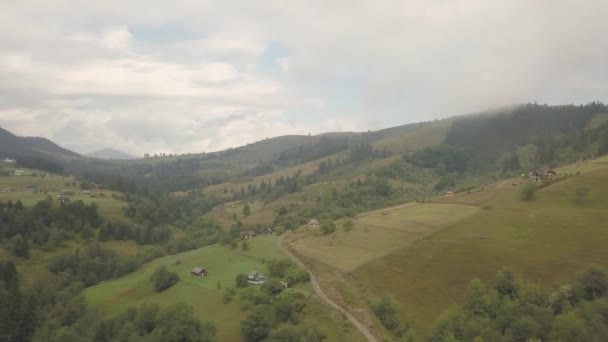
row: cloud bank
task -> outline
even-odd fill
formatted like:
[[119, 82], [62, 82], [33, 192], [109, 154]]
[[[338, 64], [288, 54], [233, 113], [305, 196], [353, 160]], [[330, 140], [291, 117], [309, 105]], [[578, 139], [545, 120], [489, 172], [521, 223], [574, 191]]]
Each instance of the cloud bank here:
[[299, 134], [372, 129], [476, 111], [519, 102], [577, 103], [608, 98], [608, 42], [603, 35], [608, 32], [607, 1], [483, 1], [479, 0], [429, 1], [314, 1], [287, 3], [283, 1], [162, 1], [63, 1], [46, 2], [26, 1], [0, 3], [0, 125], [19, 134], [44, 136], [81, 153], [109, 146], [135, 154], [213, 151], [283, 134]]

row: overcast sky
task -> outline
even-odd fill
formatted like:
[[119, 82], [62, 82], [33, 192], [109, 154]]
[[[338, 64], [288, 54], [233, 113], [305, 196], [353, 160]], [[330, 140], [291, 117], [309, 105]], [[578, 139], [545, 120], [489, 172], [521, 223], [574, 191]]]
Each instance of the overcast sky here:
[[478, 111], [498, 106], [535, 101], [552, 104], [581, 103], [596, 100], [608, 102], [608, 0], [565, 1], [409, 0], [253, 1], [155, 0], [44, 1], [0, 0], [0, 125], [19, 135], [43, 136], [77, 152], [88, 152], [108, 146], [134, 154], [213, 151], [279, 135], [375, 129]]

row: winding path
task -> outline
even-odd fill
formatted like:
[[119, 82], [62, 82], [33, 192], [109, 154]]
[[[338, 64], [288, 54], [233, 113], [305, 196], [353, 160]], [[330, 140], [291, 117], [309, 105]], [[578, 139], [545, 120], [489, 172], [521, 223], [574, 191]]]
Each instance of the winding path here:
[[311, 283], [313, 288], [319, 297], [327, 304], [345, 316], [367, 339], [368, 341], [377, 342], [377, 340], [365, 326], [361, 323], [350, 313], [327, 296], [323, 291], [314, 275], [308, 267], [303, 263], [283, 245], [283, 240], [291, 233], [289, 231], [280, 237], [277, 243], [279, 248], [291, 259], [306, 270], [309, 274]]

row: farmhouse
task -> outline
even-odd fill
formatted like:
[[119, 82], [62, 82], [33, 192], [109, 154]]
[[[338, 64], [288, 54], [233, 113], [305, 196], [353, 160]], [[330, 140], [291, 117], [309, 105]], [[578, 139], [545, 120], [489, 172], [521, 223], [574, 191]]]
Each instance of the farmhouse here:
[[204, 277], [208, 275], [208, 273], [204, 268], [198, 267], [194, 267], [191, 271], [191, 273], [193, 276]]
[[15, 189], [13, 188], [7, 187], [9, 188], [4, 188], [3, 191], [4, 193], [8, 193], [15, 192]]
[[269, 227], [267, 228], [266, 228], [264, 232], [265, 232], [266, 235], [271, 235], [273, 232], [274, 231], [273, 228]]
[[453, 190], [449, 189], [446, 192], [445, 190], [444, 196], [446, 197], [450, 197], [455, 195], [455, 192]]
[[309, 227], [319, 227], [320, 225], [319, 221], [315, 219], [311, 219], [308, 224]]
[[1, 161], [8, 164], [15, 164], [16, 162], [16, 160], [15, 159], [5, 158]]
[[249, 239], [255, 237], [257, 235], [255, 231], [244, 231], [239, 233], [242, 239]]
[[62, 205], [66, 203], [70, 202], [70, 196], [63, 194], [61, 194], [57, 196], [57, 201]]
[[540, 182], [544, 180], [551, 180], [557, 177], [557, 173], [553, 170], [546, 167], [544, 167], [532, 171], [528, 174], [530, 181], [535, 182]]
[[255, 285], [258, 285], [263, 284], [266, 282], [266, 278], [265, 277], [262, 273], [255, 271], [251, 271], [248, 275], [248, 283]]

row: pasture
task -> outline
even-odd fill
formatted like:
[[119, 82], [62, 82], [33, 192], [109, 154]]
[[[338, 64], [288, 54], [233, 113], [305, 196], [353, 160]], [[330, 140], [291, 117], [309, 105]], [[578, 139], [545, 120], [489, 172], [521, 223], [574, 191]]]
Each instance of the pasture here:
[[[248, 313], [241, 309], [237, 300], [224, 304], [222, 300], [226, 289], [234, 287], [236, 274], [257, 270], [267, 274], [265, 260], [279, 259], [285, 257], [277, 246], [278, 236], [259, 236], [248, 240], [248, 250], [233, 249], [228, 246], [214, 245], [154, 260], [132, 273], [118, 279], [107, 281], [86, 289], [85, 296], [89, 305], [100, 310], [110, 318], [133, 306], [138, 306], [144, 303], [155, 303], [163, 307], [182, 302], [193, 306], [195, 315], [198, 319], [213, 321], [217, 326], [219, 339], [223, 341], [241, 341], [240, 322]], [[301, 319], [304, 324], [314, 325], [320, 328], [330, 340], [341, 340], [347, 338], [353, 341], [360, 340], [358, 334], [342, 316], [326, 307], [316, 296], [310, 297], [313, 292], [308, 284], [296, 286], [309, 297], [306, 308], [302, 313]], [[158, 266], [165, 266], [180, 276], [180, 281], [172, 287], [160, 293], [155, 293], [149, 278]], [[207, 277], [193, 277], [189, 271], [196, 266], [203, 267], [210, 273]]]
[[[234, 287], [235, 275], [253, 270], [267, 272], [262, 259], [270, 260], [284, 257], [276, 246], [277, 236], [262, 236], [248, 240], [249, 250], [232, 249], [228, 246], [214, 245], [158, 259], [146, 264], [136, 271], [121, 278], [101, 283], [86, 290], [85, 295], [89, 304], [101, 310], [109, 316], [115, 315], [132, 306], [138, 306], [144, 303], [156, 303], [163, 307], [180, 302], [186, 303], [193, 306], [196, 317], [202, 320], [209, 320], [215, 322], [221, 340], [231, 341], [240, 339], [240, 321], [245, 317], [237, 302], [224, 304], [222, 300], [225, 288]], [[180, 282], [162, 293], [155, 293], [149, 278], [158, 266], [165, 266], [180, 276]], [[204, 267], [210, 274], [206, 277], [197, 277], [190, 275], [190, 270], [195, 266]]]
[[[506, 186], [468, 195], [464, 194], [450, 198], [443, 198], [443, 202], [476, 204], [484, 207], [477, 214], [454, 223], [404, 248], [394, 251], [382, 258], [376, 259], [350, 273], [349, 283], [344, 282], [337, 285], [349, 299], [348, 291], [357, 291], [367, 293], [368, 299], [377, 298], [386, 293], [393, 295], [400, 303], [403, 317], [409, 317], [419, 337], [427, 336], [435, 320], [441, 311], [454, 304], [462, 302], [464, 290], [472, 277], [478, 277], [490, 285], [497, 270], [505, 266], [528, 279], [556, 287], [572, 280], [574, 274], [593, 264], [604, 265], [608, 262], [608, 251], [605, 247], [608, 240], [608, 167], [593, 171], [583, 170], [581, 174], [553, 184], [537, 191], [533, 202], [524, 202], [519, 199], [519, 187]], [[581, 188], [588, 188], [589, 192], [582, 204], [575, 204], [575, 192]]]
[[[20, 176], [0, 176], [0, 202], [4, 202], [11, 201], [15, 202], [19, 200], [26, 206], [32, 206], [49, 196], [55, 198], [63, 190], [72, 191], [71, 201], [76, 201], [81, 200], [85, 203], [96, 203], [101, 214], [108, 219], [122, 219], [122, 209], [127, 204], [115, 198], [113, 195], [120, 195], [119, 193], [103, 189], [95, 189], [89, 190], [91, 194], [87, 195], [83, 194], [83, 190], [78, 187], [79, 183], [73, 177], [48, 174], [44, 177], [38, 176], [31, 176], [31, 173], [43, 174], [45, 173], [35, 170], [21, 169], [28, 175]], [[15, 192], [3, 192], [7, 188], [12, 188]], [[27, 190], [28, 186], [36, 187], [36, 190]]]
[[347, 220], [338, 221], [336, 232], [329, 235], [322, 235], [317, 228], [302, 227], [292, 233], [286, 241], [287, 246], [299, 254], [343, 272], [350, 272], [366, 263], [390, 253], [419, 239], [446, 225], [469, 216], [477, 212], [479, 208], [474, 206], [457, 204], [420, 204], [414, 203], [360, 215], [352, 220], [353, 225], [351, 230], [345, 230], [343, 226]]

